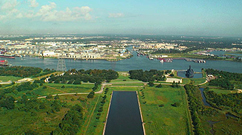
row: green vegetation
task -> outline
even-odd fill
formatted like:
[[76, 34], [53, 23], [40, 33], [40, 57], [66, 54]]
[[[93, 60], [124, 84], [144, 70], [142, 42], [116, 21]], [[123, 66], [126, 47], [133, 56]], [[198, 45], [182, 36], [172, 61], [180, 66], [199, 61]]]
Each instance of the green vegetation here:
[[[94, 84], [87, 84], [89, 83], [85, 84], [78, 85], [68, 84], [61, 84], [49, 83], [45, 83], [43, 87], [40, 87], [39, 88], [32, 91], [34, 93], [39, 96], [44, 96], [49, 94], [53, 94], [70, 93], [87, 93], [92, 91], [92, 86], [93, 88]], [[65, 88], [62, 88], [60, 87], [65, 86]], [[45, 85], [46, 87], [45, 89], [44, 87]]]
[[242, 98], [242, 94], [236, 94], [238, 93], [232, 94], [218, 94], [213, 91], [207, 91], [209, 90], [205, 91], [206, 96], [207, 100], [207, 102], [208, 100], [210, 104], [211, 103], [214, 107], [219, 108], [222, 110], [228, 110], [241, 115], [242, 117], [242, 101], [241, 103]]
[[212, 75], [216, 76], [216, 79], [210, 81], [209, 84], [209, 85], [214, 86], [218, 86], [225, 89], [232, 90], [233, 90], [235, 85], [236, 86], [239, 88], [242, 86], [240, 86], [242, 81], [242, 74], [238, 73], [232, 73], [224, 71], [222, 71], [211, 69], [206, 69], [206, 73], [208, 74], [212, 74]]
[[212, 91], [218, 94], [228, 94], [235, 93], [238, 91], [232, 90], [228, 90], [216, 88], [211, 88], [210, 86], [209, 91]]
[[190, 78], [191, 81], [194, 81], [194, 85], [198, 85], [204, 83], [206, 80], [206, 78]]
[[21, 77], [9, 76], [0, 76], [0, 82], [14, 81], [16, 81], [22, 79]]
[[31, 67], [14, 66], [13, 66], [11, 67], [0, 67], [0, 76], [8, 76], [23, 77], [27, 77], [35, 75], [40, 73], [42, 70], [41, 68]]
[[162, 88], [148, 87], [142, 88], [144, 89], [139, 90], [140, 99], [142, 112], [145, 124], [146, 134], [158, 134], [156, 133], [163, 134], [192, 134], [191, 125], [188, 110], [187, 111], [188, 106], [186, 98], [184, 89], [182, 87], [178, 88], [173, 88], [169, 86], [163, 86]]
[[135, 79], [145, 82], [152, 82], [156, 80], [158, 81], [162, 81], [166, 80], [166, 77], [164, 75], [164, 71], [161, 71], [155, 70], [154, 69], [149, 71], [137, 70], [131, 70], [129, 71], [130, 77], [130, 79]]
[[[66, 72], [63, 76], [51, 73], [42, 75], [41, 79], [33, 82], [28, 82], [20, 84], [14, 84], [2, 85], [0, 88], [0, 114], [1, 118], [0, 125], [0, 130], [2, 134], [59, 134], [79, 134], [98, 135], [102, 134], [111, 98], [112, 91], [137, 91], [138, 93], [143, 119], [144, 119], [146, 134], [211, 134], [215, 133], [224, 134], [241, 134], [242, 123], [241, 119], [242, 113], [241, 94], [236, 93], [236, 91], [232, 91], [215, 86], [210, 86], [206, 88], [205, 93], [207, 100], [213, 107], [208, 107], [203, 105], [200, 91], [196, 85], [205, 82], [205, 78], [183, 78], [183, 84], [185, 83], [185, 89], [178, 83], [163, 83], [160, 79], [164, 78], [164, 73], [171, 74], [170, 70], [165, 71], [149, 70], [151, 71], [133, 70], [129, 71], [130, 75], [126, 72], [117, 72], [110, 70], [77, 70], [73, 69]], [[225, 78], [238, 89], [241, 83], [241, 74], [227, 73], [208, 69], [207, 73], [218, 76], [223, 79]], [[100, 90], [102, 81], [110, 82], [103, 84], [105, 87], [102, 93], [93, 93]], [[234, 117], [224, 117], [228, 112], [236, 116]], [[49, 77], [50, 83], [44, 83], [45, 78]], [[74, 93], [71, 95], [61, 95], [64, 93]], [[37, 98], [40, 96], [46, 96], [46, 98], [40, 99]], [[17, 79], [18, 77], [9, 76], [9, 78]], [[42, 70], [39, 75], [44, 72]], [[142, 79], [143, 76], [147, 79]]]

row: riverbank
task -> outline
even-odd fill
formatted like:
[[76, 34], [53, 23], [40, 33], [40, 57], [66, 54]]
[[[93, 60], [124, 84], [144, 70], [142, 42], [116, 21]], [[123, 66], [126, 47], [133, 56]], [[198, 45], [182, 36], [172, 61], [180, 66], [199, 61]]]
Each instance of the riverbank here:
[[[46, 58], [53, 59], [60, 59], [58, 58], [73, 60], [101, 60], [112, 61], [110, 62], [115, 61], [119, 61], [131, 58], [133, 55], [131, 54], [127, 54], [129, 55], [115, 56], [106, 57], [94, 58], [81, 58], [65, 57], [51, 57], [47, 56], [31, 55], [24, 56], [26, 57], [36, 57], [44, 59]], [[23, 60], [24, 58], [24, 57], [22, 58]]]

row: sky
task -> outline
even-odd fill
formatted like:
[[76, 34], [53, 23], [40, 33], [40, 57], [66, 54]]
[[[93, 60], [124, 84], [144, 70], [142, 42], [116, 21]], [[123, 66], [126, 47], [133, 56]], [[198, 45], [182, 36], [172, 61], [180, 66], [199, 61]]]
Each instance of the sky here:
[[0, 34], [127, 34], [150, 35], [174, 35], [207, 36], [219, 36], [242, 37], [242, 0], [236, 0], [231, 1], [225, 0], [121, 0], [117, 1], [111, 0], [0, 0]]

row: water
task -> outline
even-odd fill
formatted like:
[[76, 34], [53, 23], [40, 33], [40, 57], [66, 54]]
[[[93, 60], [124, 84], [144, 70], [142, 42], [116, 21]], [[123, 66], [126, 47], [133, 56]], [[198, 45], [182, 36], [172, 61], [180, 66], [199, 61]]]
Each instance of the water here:
[[[153, 59], [155, 60], [150, 60], [144, 56], [137, 56], [135, 51], [134, 53], [133, 51], [133, 57], [129, 59], [121, 60], [122, 61], [113, 62], [102, 60], [73, 60], [67, 59], [65, 60], [66, 66], [68, 70], [73, 68], [78, 69], [112, 69], [116, 71], [125, 71], [141, 69], [146, 70], [154, 69], [161, 70], [169, 70], [173, 69], [178, 70], [187, 70], [190, 64], [195, 73], [196, 72], [201, 72], [202, 67], [203, 68], [211, 68], [226, 71], [240, 73], [242, 73], [242, 62], [224, 61], [207, 60], [206, 63], [200, 63], [188, 62], [184, 60], [173, 60], [173, 62], [169, 63], [163, 62], [165, 63], [160, 63], [159, 60]], [[8, 60], [10, 64], [18, 66], [22, 66], [39, 67], [45, 69], [45, 68], [56, 69], [58, 63], [58, 59], [45, 58], [45, 59], [40, 58], [36, 57], [26, 57], [22, 58], [17, 58], [13, 59], [1, 58], [0, 59], [4, 59]]]
[[225, 114], [227, 118], [230, 117], [234, 118], [239, 119], [239, 117], [232, 114], [228, 112], [228, 113]]
[[206, 98], [203, 92], [204, 92], [204, 88], [199, 88], [200, 91], [202, 96], [202, 100], [204, 105], [207, 106], [211, 107], [211, 106], [208, 102], [207, 104]]
[[136, 92], [132, 92], [114, 91], [113, 94], [111, 103], [108, 117], [105, 131], [105, 135], [144, 135], [140, 113]]

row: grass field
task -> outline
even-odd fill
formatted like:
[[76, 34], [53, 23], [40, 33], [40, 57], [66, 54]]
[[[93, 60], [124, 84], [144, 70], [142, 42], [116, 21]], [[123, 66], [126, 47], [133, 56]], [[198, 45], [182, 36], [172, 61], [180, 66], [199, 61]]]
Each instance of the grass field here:
[[216, 88], [211, 88], [208, 90], [213, 91], [219, 94], [221, 93], [222, 94], [226, 94], [235, 93], [238, 91], [234, 90], [228, 90]]
[[144, 84], [142, 83], [115, 83], [117, 84], [112, 84], [112, 86], [144, 86]]
[[[14, 93], [9, 93], [5, 95], [10, 95], [14, 97], [17, 100], [21, 98], [23, 94], [26, 94], [30, 99], [33, 96], [38, 96], [36, 97], [42, 96], [46, 96], [50, 94], [53, 95], [53, 94], [70, 93], [87, 93], [91, 92], [94, 85], [95, 84], [88, 84], [90, 83], [78, 85], [69, 84], [65, 84], [44, 83], [43, 86], [41, 86], [33, 90], [29, 91], [23, 91], [17, 92], [17, 91]], [[60, 88], [64, 85], [66, 87], [64, 88]], [[42, 88], [45, 86], [47, 86], [47, 88]], [[0, 89], [1, 91], [1, 87]]]
[[[142, 112], [145, 124], [146, 133], [147, 135], [154, 134], [191, 134], [191, 125], [189, 116], [187, 108], [187, 103], [185, 95], [185, 92], [183, 88], [172, 88], [169, 86], [163, 86], [163, 88], [146, 87], [143, 91], [145, 96], [140, 96], [140, 99], [142, 111]], [[182, 104], [178, 107], [175, 107], [170, 104], [176, 103], [174, 102], [178, 102]], [[158, 106], [162, 104], [165, 106], [161, 107]], [[139, 93], [142, 95], [140, 90]]]
[[10, 80], [12, 81], [16, 81], [22, 79], [21, 77], [7, 76], [0, 76], [0, 82], [6, 82]]
[[[50, 134], [51, 131], [55, 130], [58, 126], [62, 119], [69, 109], [68, 107], [62, 107], [60, 111], [59, 112], [47, 114], [46, 110], [42, 111], [36, 111], [36, 115], [32, 116], [30, 112], [20, 111], [17, 108], [13, 110], [8, 110], [1, 108], [0, 115], [1, 116], [0, 127], [1, 134], [23, 134], [28, 131], [31, 130], [41, 135]], [[84, 113], [83, 125], [81, 126], [84, 126], [84, 121], [87, 119], [90, 112], [93, 107], [95, 102], [97, 101], [97, 97], [96, 97], [92, 99], [85, 100], [87, 95], [76, 95], [78, 96], [73, 95], [69, 95], [67, 96], [58, 96], [61, 98], [58, 100], [65, 102], [69, 105], [80, 104], [84, 109], [85, 115]], [[79, 99], [84, 99], [81, 101], [77, 99]]]
[[207, 80], [204, 78], [190, 78], [190, 80], [194, 81], [194, 85], [198, 85], [205, 82]]
[[[45, 90], [43, 87], [39, 87], [39, 88], [32, 91], [33, 92], [38, 95], [41, 96], [45, 96], [51, 94], [69, 93], [87, 93], [92, 91], [92, 86], [93, 88], [94, 84], [83, 84], [79, 85], [67, 84], [58, 84], [50, 83], [46, 83], [43, 85], [48, 87]], [[65, 88], [62, 88], [60, 87], [65, 86]]]

